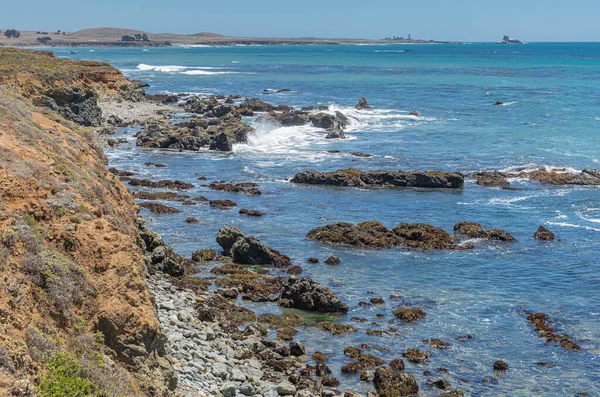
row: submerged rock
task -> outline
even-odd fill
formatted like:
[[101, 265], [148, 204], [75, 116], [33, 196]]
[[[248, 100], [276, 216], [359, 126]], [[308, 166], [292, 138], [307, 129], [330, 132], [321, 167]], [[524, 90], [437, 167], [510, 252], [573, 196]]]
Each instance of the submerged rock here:
[[394, 316], [395, 316], [401, 320], [407, 322], [414, 322], [422, 320], [426, 314], [423, 310], [416, 308], [400, 308], [393, 311]]
[[485, 228], [479, 224], [474, 222], [458, 222], [454, 227], [454, 231], [457, 233], [470, 238], [480, 238], [495, 241], [514, 242], [518, 241], [514, 237], [507, 232], [501, 229], [489, 229]]
[[510, 182], [506, 179], [507, 175], [500, 172], [494, 171], [492, 172], [479, 172], [471, 174], [470, 176], [476, 179], [476, 184], [480, 186], [489, 187], [501, 187], [506, 188], [510, 186]]
[[173, 214], [181, 212], [181, 211], [173, 207], [167, 206], [159, 203], [149, 202], [143, 202], [139, 204], [140, 206], [147, 209], [153, 213], [158, 214]]
[[539, 226], [538, 230], [535, 232], [534, 237], [536, 240], [543, 241], [551, 241], [555, 239], [555, 234], [543, 226]]
[[410, 361], [416, 363], [427, 363], [431, 354], [430, 352], [424, 352], [418, 349], [412, 348], [408, 348], [406, 352], [401, 354]]
[[351, 187], [367, 188], [376, 187], [381, 188], [404, 187], [439, 188], [459, 189], [463, 187], [464, 183], [464, 178], [461, 174], [438, 171], [415, 172], [371, 171], [363, 171], [352, 168], [330, 172], [322, 172], [314, 170], [303, 171], [296, 174], [291, 182], [299, 184], [306, 184]]
[[561, 334], [554, 328], [548, 325], [551, 320], [545, 313], [534, 313], [527, 315], [527, 319], [539, 336], [543, 338], [549, 343], [557, 343], [565, 349], [568, 350], [581, 351], [581, 347], [571, 340], [569, 336], [565, 334]]
[[405, 372], [394, 370], [389, 367], [380, 367], [375, 371], [374, 384], [378, 394], [381, 397], [395, 397], [415, 395], [418, 393], [419, 389], [416, 379], [411, 375]]
[[348, 306], [346, 305], [326, 287], [308, 278], [304, 278], [300, 279], [295, 276], [290, 276], [288, 280], [284, 283], [281, 298], [287, 306], [299, 309], [319, 312], [338, 313], [348, 313]]

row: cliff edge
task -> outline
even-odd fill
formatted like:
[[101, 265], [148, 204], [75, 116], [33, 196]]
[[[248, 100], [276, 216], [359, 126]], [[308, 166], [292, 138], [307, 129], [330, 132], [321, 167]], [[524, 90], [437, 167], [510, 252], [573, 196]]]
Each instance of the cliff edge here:
[[173, 395], [177, 381], [164, 347], [165, 339], [161, 334], [152, 297], [145, 279], [146, 271], [137, 217], [138, 209], [130, 192], [107, 168], [107, 162], [95, 133], [87, 127], [101, 122], [101, 111], [96, 102], [102, 96], [119, 96], [129, 100], [138, 100], [144, 95], [140, 85], [129, 81], [117, 70], [104, 63], [56, 59], [50, 52], [0, 48], [0, 395], [87, 395], [98, 396]]

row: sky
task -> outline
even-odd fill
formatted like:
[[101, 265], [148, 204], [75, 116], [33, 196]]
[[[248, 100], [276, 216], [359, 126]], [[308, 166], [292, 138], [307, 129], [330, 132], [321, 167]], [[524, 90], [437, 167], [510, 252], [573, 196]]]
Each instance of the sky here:
[[315, 37], [379, 39], [390, 36], [406, 36], [410, 33], [414, 38], [461, 41], [498, 41], [505, 34], [527, 41], [600, 41], [600, 0], [574, 0], [568, 1], [546, 0], [436, 0], [343, 0], [268, 1], [264, 0], [160, 0], [39, 0], [13, 1], [5, 0], [0, 8], [0, 29], [42, 30], [47, 31], [61, 30], [70, 32], [86, 28], [99, 27], [129, 28], [156, 33], [188, 33], [211, 32], [234, 36], [257, 37]]

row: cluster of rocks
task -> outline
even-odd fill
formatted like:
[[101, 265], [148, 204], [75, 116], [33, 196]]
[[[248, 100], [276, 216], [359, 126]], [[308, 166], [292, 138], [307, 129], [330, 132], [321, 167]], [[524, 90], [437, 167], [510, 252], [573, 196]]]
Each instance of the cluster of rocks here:
[[190, 121], [177, 124], [172, 124], [166, 120], [154, 119], [147, 122], [144, 127], [137, 135], [136, 144], [142, 147], [197, 151], [203, 148], [221, 151], [231, 151], [235, 143], [246, 143], [248, 133], [254, 130], [240, 119], [231, 115], [228, 115], [220, 119], [215, 119], [210, 122], [193, 117]]
[[541, 168], [533, 171], [527, 170], [506, 172], [494, 171], [488, 171], [472, 173], [469, 177], [474, 178], [477, 185], [488, 187], [495, 187], [510, 188], [509, 178], [522, 178], [545, 184], [554, 185], [571, 185], [600, 186], [600, 170], [594, 169], [585, 169], [580, 172], [571, 172], [564, 168], [553, 168], [551, 169]]
[[474, 248], [469, 245], [462, 246], [455, 244], [460, 240], [441, 229], [430, 225], [419, 223], [414, 224], [402, 223], [390, 230], [379, 222], [371, 221], [357, 224], [356, 226], [350, 223], [342, 222], [318, 227], [312, 230], [307, 234], [308, 238], [322, 242], [340, 245], [346, 245], [372, 249], [389, 248], [397, 246], [403, 246], [407, 248], [428, 250], [437, 249], [459, 250]]
[[559, 333], [556, 329], [552, 327], [548, 324], [551, 320], [549, 316], [543, 313], [532, 313], [526, 316], [528, 322], [532, 325], [539, 336], [543, 338], [549, 343], [557, 343], [565, 349], [568, 350], [581, 351], [581, 347], [573, 341], [571, 339], [568, 335]]
[[424, 188], [436, 188], [459, 189], [463, 187], [464, 183], [464, 177], [459, 173], [454, 173], [439, 171], [413, 172], [375, 171], [363, 171], [352, 168], [330, 172], [323, 172], [312, 170], [304, 171], [297, 173], [291, 182], [299, 184], [325, 185], [332, 186], [367, 188], [413, 187]]

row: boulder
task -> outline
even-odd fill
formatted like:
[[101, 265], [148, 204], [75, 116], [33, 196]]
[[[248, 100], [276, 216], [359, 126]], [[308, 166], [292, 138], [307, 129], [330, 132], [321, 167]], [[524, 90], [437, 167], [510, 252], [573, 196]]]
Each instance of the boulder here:
[[501, 360], [497, 360], [493, 365], [494, 370], [498, 372], [504, 372], [508, 371], [509, 367], [507, 363]]
[[345, 139], [345, 135], [341, 127], [337, 122], [336, 124], [328, 129], [328, 134], [326, 135], [326, 139]]
[[543, 226], [539, 226], [538, 230], [534, 233], [534, 238], [539, 241], [551, 241], [555, 239], [555, 234]]
[[452, 173], [440, 171], [413, 172], [375, 171], [363, 171], [352, 168], [330, 172], [322, 172], [314, 170], [302, 171], [296, 174], [291, 182], [299, 184], [307, 184], [348, 187], [371, 188], [369, 187], [382, 188], [405, 187], [436, 188], [440, 188], [461, 189], [464, 184], [464, 177], [459, 173]]
[[240, 104], [240, 108], [246, 108], [251, 110], [254, 112], [268, 112], [274, 109], [273, 105], [267, 103], [260, 100], [256, 98], [249, 98], [245, 100]]
[[360, 110], [370, 110], [371, 108], [367, 101], [365, 97], [361, 97], [358, 102], [356, 106], [355, 104], [355, 109]]
[[479, 224], [474, 222], [458, 222], [454, 227], [454, 231], [459, 234], [471, 238], [480, 238], [492, 241], [517, 242], [515, 238], [507, 232], [501, 229], [489, 229], [485, 228]]
[[395, 397], [415, 395], [418, 393], [419, 389], [416, 379], [411, 375], [405, 372], [394, 370], [387, 366], [378, 368], [375, 372], [374, 379], [373, 381], [376, 389], [380, 397]]
[[311, 311], [333, 313], [348, 313], [348, 307], [326, 287], [308, 278], [304, 278], [300, 279], [295, 276], [290, 276], [283, 286], [281, 298], [288, 307]]
[[510, 184], [507, 179], [507, 175], [500, 172], [495, 171], [491, 172], [479, 172], [471, 174], [470, 176], [476, 179], [476, 184], [480, 186], [489, 187], [496, 187], [509, 188]]
[[209, 261], [215, 260], [216, 254], [215, 250], [209, 248], [206, 248], [195, 251], [192, 255], [192, 259], [196, 262]]
[[231, 226], [226, 226], [221, 228], [218, 233], [216, 238], [216, 242], [223, 248], [223, 255], [229, 255], [233, 246], [237, 240], [239, 238], [243, 237], [243, 233], [238, 228]]
[[417, 308], [400, 308], [393, 311], [394, 316], [395, 316], [401, 320], [407, 322], [416, 322], [421, 320], [425, 317], [426, 313], [422, 310]]
[[231, 248], [231, 251], [233, 255], [233, 260], [235, 263], [255, 265], [281, 267], [287, 267], [291, 265], [291, 261], [289, 257], [282, 254], [278, 251], [264, 245], [260, 240], [253, 236], [243, 236], [238, 238]]

